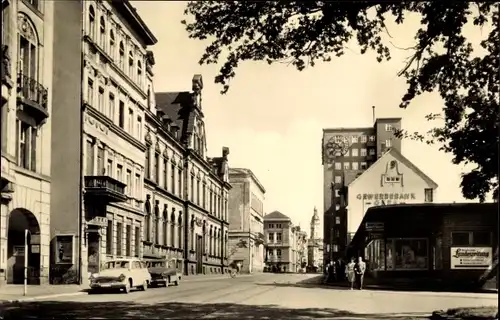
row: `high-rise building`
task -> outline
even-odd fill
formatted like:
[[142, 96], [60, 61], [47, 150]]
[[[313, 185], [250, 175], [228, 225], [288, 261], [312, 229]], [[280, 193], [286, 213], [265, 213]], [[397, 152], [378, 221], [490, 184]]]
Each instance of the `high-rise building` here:
[[241, 271], [247, 273], [258, 272], [262, 272], [264, 267], [264, 211], [265, 189], [251, 170], [243, 168], [230, 168], [229, 173], [229, 180], [232, 187], [229, 193], [229, 260], [237, 263], [241, 263], [242, 269]]
[[351, 181], [368, 169], [389, 147], [401, 151], [401, 140], [395, 137], [394, 130], [401, 130], [401, 118], [376, 118], [373, 127], [349, 128], [331, 128], [323, 129], [322, 148], [322, 161], [324, 176], [323, 190], [324, 198], [324, 228], [323, 232], [324, 244], [324, 258], [325, 262], [344, 254], [347, 243], [347, 219], [345, 186]]
[[[50, 234], [51, 150], [50, 152], [52, 120], [52, 77], [54, 34], [54, 1], [23, 1], [3, 0], [2, 5], [1, 88], [1, 185], [0, 238], [0, 285], [7, 283], [22, 283], [24, 279], [24, 258], [27, 254], [27, 275], [29, 284], [48, 283], [49, 268]], [[25, 237], [29, 243], [25, 251]]]
[[394, 135], [394, 130], [401, 130], [401, 118], [380, 118], [375, 120], [374, 128], [345, 128], [323, 129], [323, 136], [324, 196], [324, 205], [325, 209], [324, 218], [324, 257], [326, 261], [339, 257], [344, 257], [347, 247], [358, 228], [367, 209], [372, 206], [387, 205], [403, 203], [421, 203], [434, 201], [437, 184], [401, 154], [401, 140]]

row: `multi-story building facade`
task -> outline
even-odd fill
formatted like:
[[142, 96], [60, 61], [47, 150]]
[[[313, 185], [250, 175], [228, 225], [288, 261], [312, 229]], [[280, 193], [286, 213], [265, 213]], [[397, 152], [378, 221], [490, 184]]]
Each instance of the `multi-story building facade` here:
[[231, 168], [229, 171], [229, 180], [232, 188], [229, 194], [229, 260], [242, 265], [242, 272], [248, 273], [257, 272], [262, 272], [264, 267], [264, 211], [265, 189], [251, 170], [243, 168]]
[[312, 218], [311, 216], [310, 231], [310, 237], [307, 244], [308, 248], [307, 253], [308, 251], [308, 269], [312, 271], [316, 271], [320, 266], [321, 262], [323, 258], [321, 255], [322, 240], [319, 235], [320, 222], [320, 218], [317, 210], [315, 206], [314, 210]]
[[292, 261], [293, 261], [294, 265], [292, 271], [296, 272], [300, 272], [301, 270], [305, 271], [305, 267], [307, 263], [307, 249], [308, 237], [306, 232], [301, 230], [300, 226], [293, 227], [293, 239], [294, 239], [293, 243], [292, 252], [294, 257]]
[[[98, 272], [102, 263], [108, 258], [141, 256], [144, 210], [143, 187], [146, 144], [144, 140], [145, 111], [152, 92], [148, 90], [146, 69], [150, 63], [147, 47], [155, 44], [157, 40], [128, 1], [85, 1], [79, 17], [83, 24], [81, 38], [81, 77], [78, 86], [81, 86], [81, 135], [74, 138], [74, 144], [81, 144], [81, 160], [61, 158], [61, 162], [75, 160], [81, 167], [80, 196], [65, 207], [67, 211], [52, 210], [54, 259], [52, 258], [54, 283], [63, 282], [87, 282], [89, 273]], [[72, 190], [59, 183], [55, 198], [73, 197]], [[71, 271], [77, 271], [80, 280], [67, 275]]]
[[278, 211], [274, 211], [264, 216], [264, 231], [266, 255], [266, 265], [271, 271], [284, 272], [296, 272], [296, 254], [295, 230], [292, 221], [289, 217]]
[[[0, 237], [0, 285], [6, 283], [22, 283], [24, 278], [24, 256], [28, 257], [28, 283], [33, 284], [48, 282], [50, 243], [50, 202], [51, 182], [50, 178], [51, 158], [50, 150], [52, 121], [50, 116], [52, 111], [52, 98], [50, 92], [52, 86], [54, 1], [13, 1], [2, 1], [2, 61], [1, 76], [2, 80], [1, 117], [1, 186]], [[29, 242], [25, 251], [25, 236]]]
[[207, 148], [202, 100], [203, 81], [201, 75], [194, 75], [191, 91], [156, 93], [154, 99], [149, 102], [146, 114], [146, 130], [145, 135], [146, 151], [144, 192], [146, 221], [143, 241], [144, 257], [175, 259], [185, 275], [228, 272], [227, 250], [228, 234], [228, 194], [230, 189], [228, 161], [229, 149], [224, 146], [221, 157], [210, 158], [206, 156]]
[[[394, 194], [401, 195], [405, 203], [416, 202], [425, 202], [428, 197], [433, 198], [427, 190], [434, 190], [438, 187], [431, 179], [426, 176], [407, 159], [401, 155], [401, 140], [394, 135], [394, 131], [401, 129], [401, 118], [377, 118], [373, 128], [346, 128], [324, 129], [323, 134], [324, 200], [325, 215], [324, 220], [324, 260], [328, 261], [345, 255], [347, 246], [358, 227], [367, 209], [368, 205], [358, 206], [359, 197], [366, 200], [368, 193], [373, 194], [375, 189], [378, 197], [381, 193], [381, 202], [370, 201], [369, 205], [383, 205], [403, 202], [401, 200], [394, 202]], [[403, 189], [403, 169], [407, 169], [406, 178]], [[386, 182], [391, 190], [384, 189]], [[376, 163], [378, 170], [371, 169]], [[359, 184], [361, 180], [371, 182]], [[412, 179], [411, 174], [420, 177]], [[377, 178], [367, 178], [378, 174]], [[367, 172], [377, 172], [372, 174]]]

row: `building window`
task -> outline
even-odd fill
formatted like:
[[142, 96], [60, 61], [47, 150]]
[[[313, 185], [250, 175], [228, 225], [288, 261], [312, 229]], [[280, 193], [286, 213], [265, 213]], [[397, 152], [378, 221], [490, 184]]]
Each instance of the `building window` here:
[[281, 252], [282, 254], [281, 249], [276, 249], [276, 254], [278, 258], [281, 258]]
[[135, 194], [136, 198], [141, 198], [140, 187], [140, 174], [136, 174], [135, 177], [135, 184], [134, 182], [135, 190]]
[[337, 238], [341, 237], [340, 236], [340, 231], [337, 229], [335, 229], [334, 232], [334, 236]]
[[268, 239], [270, 242], [274, 242], [274, 233], [269, 233], [268, 235]]
[[154, 176], [154, 181], [158, 183], [159, 183], [160, 173], [160, 154], [155, 152], [154, 163], [154, 169], [153, 167], [155, 178]]
[[341, 183], [342, 181], [342, 180], [341, 176], [335, 176], [334, 181], [336, 183]]
[[133, 121], [134, 117], [133, 115], [133, 111], [130, 107], [129, 110], [128, 115], [128, 134], [129, 132], [132, 136], [133, 134]]
[[165, 159], [164, 157], [163, 164], [163, 186], [166, 190], [168, 187], [168, 159]]
[[123, 166], [119, 164], [117, 166], [117, 172], [116, 179], [120, 181], [123, 181]]
[[369, 151], [369, 155], [372, 156], [376, 154], [374, 153], [376, 153], [374, 148], [370, 148], [368, 149]]
[[206, 208], [206, 184], [204, 181], [203, 185], [202, 194], [202, 206], [205, 210]]
[[279, 242], [283, 241], [282, 240], [282, 233], [276, 233], [276, 240]]
[[453, 232], [451, 233], [452, 239], [452, 246], [467, 246], [471, 245], [470, 232]]
[[474, 231], [473, 233], [472, 231], [472, 242], [474, 246], [479, 247], [488, 247], [492, 245], [492, 236], [491, 232], [478, 231]]
[[273, 229], [274, 228], [274, 224], [269, 224], [268, 227], [269, 229]]
[[131, 256], [132, 242], [131, 244], [132, 239], [131, 230], [131, 225], [126, 225], [126, 256]]
[[104, 148], [100, 146], [99, 145], [97, 152], [97, 174], [98, 176], [103, 175], [105, 169], [104, 168]]
[[365, 162], [361, 162], [360, 165], [361, 170], [366, 170], [367, 168], [367, 163]]
[[388, 132], [392, 132], [393, 130], [393, 128], [391, 124], [385, 124], [385, 131]]
[[388, 138], [385, 142], [385, 146], [388, 148], [390, 148], [392, 145], [392, 141], [389, 139]]
[[183, 223], [182, 218], [181, 216], [182, 212], [179, 212], [178, 225], [178, 248], [183, 248]]
[[338, 252], [339, 248], [337, 244], [333, 244], [332, 248], [333, 252]]
[[125, 61], [125, 57], [124, 52], [125, 52], [124, 47], [124, 45], [122, 41], [120, 41], [119, 48], [119, 65], [122, 70], [126, 69], [125, 68], [125, 64], [124, 66]]
[[106, 175], [112, 177], [113, 167], [113, 161], [112, 159], [108, 159], [107, 162]]
[[100, 43], [99, 43], [102, 49], [103, 48], [105, 51], [106, 47], [105, 48], [106, 40], [106, 30], [104, 17], [101, 16], [100, 21]]
[[335, 197], [339, 197], [340, 196], [339, 191], [339, 189], [335, 189], [334, 191]]
[[140, 227], [135, 227], [135, 257], [139, 257], [141, 241], [140, 240]]
[[342, 166], [340, 162], [335, 162], [334, 165], [335, 170], [341, 170]]
[[376, 141], [376, 136], [374, 135], [370, 135], [369, 140], [369, 141], [374, 142]]
[[105, 105], [104, 98], [104, 89], [101, 87], [99, 87], [98, 94], [98, 110], [102, 113], [104, 114], [105, 112], [104, 103]]
[[174, 194], [176, 193], [175, 182], [176, 184], [175, 177], [175, 168], [176, 170], [175, 164], [172, 163], [171, 166], [171, 173], [170, 171], [171, 177], [170, 181], [171, 183], [171, 193]]
[[123, 101], [119, 101], [119, 116], [118, 123], [120, 128], [124, 129], [125, 125], [125, 117], [124, 112], [125, 105]]
[[139, 60], [137, 63], [138, 68], [137, 71], [137, 79], [138, 77], [137, 81], [140, 87], [142, 87], [142, 73], [143, 73], [141, 61]]
[[[335, 206], [335, 210], [337, 211], [340, 210], [340, 204], [336, 204]], [[336, 196], [338, 196], [337, 193]]]
[[178, 195], [182, 197], [182, 170], [180, 169], [178, 169], [177, 180], [178, 178], [178, 185], [179, 189], [178, 191]]
[[114, 122], [115, 118], [115, 99], [113, 94], [110, 94], [109, 97], [109, 111], [108, 109], [109, 114], [109, 118]]
[[107, 224], [106, 233], [106, 254], [108, 255], [112, 255], [113, 253], [113, 222], [112, 220], [108, 220]]
[[37, 130], [24, 122], [17, 120], [17, 153], [18, 165], [25, 169], [36, 171], [36, 151], [37, 145], [36, 141], [37, 135]]
[[361, 135], [360, 138], [360, 142], [362, 143], [366, 143], [367, 141], [367, 137], [365, 135]]
[[128, 73], [129, 71], [129, 76], [132, 78], [134, 78], [135, 73], [134, 70], [134, 58], [133, 53], [130, 49], [129, 54], [129, 68]]
[[95, 12], [93, 6], [89, 6], [89, 26], [90, 36], [94, 41], [95, 39]]
[[343, 165], [344, 170], [350, 170], [350, 163], [348, 162], [344, 162]]
[[363, 148], [361, 148], [360, 151], [360, 156], [365, 157], [367, 154], [367, 149]]
[[94, 99], [93, 92], [94, 94], [93, 81], [90, 79], [88, 79], [87, 96], [87, 103], [92, 106], [94, 105]]
[[139, 140], [142, 141], [142, 119], [139, 115], [137, 118], [137, 130], [136, 134]]
[[110, 54], [113, 59], [115, 58], [115, 38], [113, 30], [111, 30], [110, 33], [110, 37], [109, 48]]
[[352, 155], [353, 157], [357, 157], [358, 155], [358, 150], [359, 149], [356, 148], [352, 149]]
[[427, 188], [424, 190], [425, 198], [424, 202], [433, 202], [433, 189], [431, 188]]
[[200, 205], [201, 198], [200, 194], [201, 192], [200, 184], [201, 184], [200, 180], [197, 180], [197, 204]]
[[128, 196], [132, 196], [132, 189], [133, 191], [132, 181], [131, 179], [132, 173], [130, 169], [127, 169], [126, 172], [126, 181], [125, 179], [126, 187], [126, 193]]
[[123, 227], [122, 223], [118, 222], [117, 221], [116, 228], [117, 228], [116, 233], [116, 255], [120, 256], [124, 253], [122, 251], [123, 233]]
[[145, 178], [147, 179], [151, 179], [151, 175], [150, 158], [151, 148], [148, 146], [145, 153]]
[[352, 165], [352, 170], [358, 170], [359, 169], [359, 165], [358, 162], [353, 162]]
[[194, 175], [191, 175], [190, 180], [190, 193], [189, 198], [194, 204]]
[[170, 227], [171, 247], [176, 248], [175, 237], [175, 216], [173, 212], [171, 215]]
[[87, 140], [86, 143], [86, 175], [91, 176], [95, 175], [94, 174], [94, 143], [91, 141]]
[[147, 93], [147, 108], [150, 109], [151, 109], [151, 91], [150, 86], [148, 86]]
[[358, 143], [358, 136], [352, 136], [351, 139], [352, 143]]

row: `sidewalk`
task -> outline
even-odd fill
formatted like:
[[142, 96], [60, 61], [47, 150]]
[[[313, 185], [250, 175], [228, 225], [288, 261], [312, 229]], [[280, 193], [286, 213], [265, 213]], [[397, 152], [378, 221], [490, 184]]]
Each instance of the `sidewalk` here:
[[[87, 294], [88, 286], [72, 285], [52, 285], [49, 284], [45, 285], [29, 285], [27, 289], [27, 295], [23, 296], [24, 290], [24, 285], [7, 285], [0, 288], [0, 304], [7, 302], [14, 302], [29, 301], [54, 298], [66, 296], [73, 296]], [[196, 282], [230, 278], [229, 275], [192, 275], [190, 276], [183, 276], [180, 282]], [[249, 277], [253, 275], [242, 274], [237, 277]]]

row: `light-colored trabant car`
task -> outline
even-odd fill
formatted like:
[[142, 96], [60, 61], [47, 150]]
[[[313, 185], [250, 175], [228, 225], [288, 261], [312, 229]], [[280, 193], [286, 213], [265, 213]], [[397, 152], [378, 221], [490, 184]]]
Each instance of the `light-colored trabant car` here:
[[129, 293], [132, 288], [136, 288], [145, 291], [149, 286], [151, 279], [150, 273], [149, 273], [145, 263], [138, 259], [133, 258], [129, 259], [119, 259], [107, 261], [101, 271], [97, 274], [90, 275], [90, 284], [91, 292], [96, 291], [110, 289], [117, 289], [122, 290], [126, 293]]
[[145, 260], [149, 272], [151, 276], [151, 286], [157, 287], [158, 286], [163, 286], [167, 287], [172, 284], [178, 286], [182, 277], [182, 272], [176, 268], [176, 259], [168, 260], [164, 260], [152, 259], [150, 260]]

